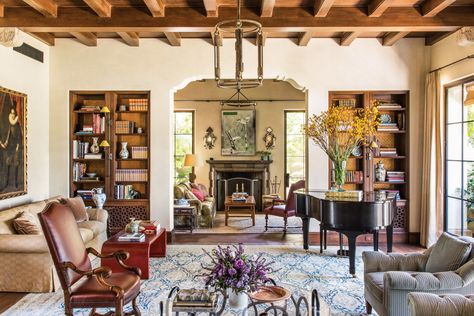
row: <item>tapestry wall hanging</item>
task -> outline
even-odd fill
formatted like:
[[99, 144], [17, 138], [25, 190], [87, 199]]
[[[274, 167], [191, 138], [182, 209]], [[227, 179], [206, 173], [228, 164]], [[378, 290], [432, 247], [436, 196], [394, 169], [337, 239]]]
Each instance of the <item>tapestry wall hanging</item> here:
[[27, 194], [27, 162], [26, 139], [26, 123], [27, 95], [0, 87], [0, 199], [5, 199]]
[[221, 118], [222, 130], [221, 154], [224, 156], [231, 156], [235, 155], [240, 156], [250, 156], [255, 155], [256, 147], [255, 110], [223, 110]]

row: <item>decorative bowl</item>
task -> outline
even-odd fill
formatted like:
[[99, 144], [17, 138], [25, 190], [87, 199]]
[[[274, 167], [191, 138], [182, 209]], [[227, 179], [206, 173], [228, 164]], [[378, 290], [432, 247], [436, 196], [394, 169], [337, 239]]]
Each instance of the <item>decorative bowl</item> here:
[[86, 173], [87, 176], [91, 178], [96, 176], [97, 173]]
[[260, 302], [275, 302], [284, 300], [288, 299], [291, 295], [290, 291], [282, 287], [278, 286], [261, 286], [255, 291], [249, 294], [252, 300]]

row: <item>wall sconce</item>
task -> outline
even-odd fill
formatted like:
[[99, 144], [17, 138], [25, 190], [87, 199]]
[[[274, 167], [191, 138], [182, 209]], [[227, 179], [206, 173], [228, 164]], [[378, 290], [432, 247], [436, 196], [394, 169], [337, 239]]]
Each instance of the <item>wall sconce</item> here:
[[216, 139], [217, 139], [213, 132], [213, 129], [210, 127], [208, 127], [206, 131], [206, 133], [203, 139], [205, 148], [210, 150], [211, 149], [215, 146]]

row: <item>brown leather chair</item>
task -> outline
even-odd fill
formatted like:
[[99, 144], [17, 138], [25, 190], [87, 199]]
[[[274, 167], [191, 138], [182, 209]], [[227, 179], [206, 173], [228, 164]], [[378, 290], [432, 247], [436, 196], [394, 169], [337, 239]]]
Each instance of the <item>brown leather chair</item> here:
[[[294, 191], [296, 190], [305, 188], [305, 180], [300, 180], [290, 186], [288, 196], [286, 201], [277, 199], [273, 200], [272, 206], [268, 207], [264, 210], [265, 216], [265, 231], [267, 231], [270, 226], [268, 226], [268, 216], [271, 215], [283, 217], [284, 221], [283, 232], [286, 233], [287, 231], [287, 221], [288, 217], [295, 216], [296, 212], [296, 201]], [[276, 228], [275, 226], [270, 228]]]
[[[45, 209], [39, 215], [40, 222], [64, 293], [65, 307], [65, 314], [73, 316], [73, 308], [92, 308], [91, 315], [100, 315], [95, 312], [95, 308], [104, 308], [115, 307], [115, 315], [119, 316], [126, 315], [141, 315], [136, 303], [140, 290], [140, 269], [126, 266], [123, 262], [130, 254], [120, 251], [109, 254], [100, 254], [93, 248], [86, 249], [72, 211], [67, 206], [54, 202], [47, 205]], [[124, 269], [124, 272], [112, 273], [109, 267], [101, 267], [92, 269], [89, 254], [102, 258], [114, 257]], [[132, 312], [123, 313], [123, 307], [132, 301]]]

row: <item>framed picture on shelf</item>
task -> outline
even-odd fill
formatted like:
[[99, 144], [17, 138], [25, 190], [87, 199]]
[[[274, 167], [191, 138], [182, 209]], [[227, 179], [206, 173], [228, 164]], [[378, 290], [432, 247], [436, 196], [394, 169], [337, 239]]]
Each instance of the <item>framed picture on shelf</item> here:
[[27, 162], [26, 125], [27, 95], [25, 94], [0, 87], [0, 199], [6, 199], [25, 194], [27, 193]]
[[255, 155], [256, 149], [256, 128], [255, 124], [256, 120], [256, 114], [255, 110], [222, 110], [221, 117], [222, 131], [221, 154], [224, 156], [232, 156], [236, 155], [241, 156], [250, 156]]

